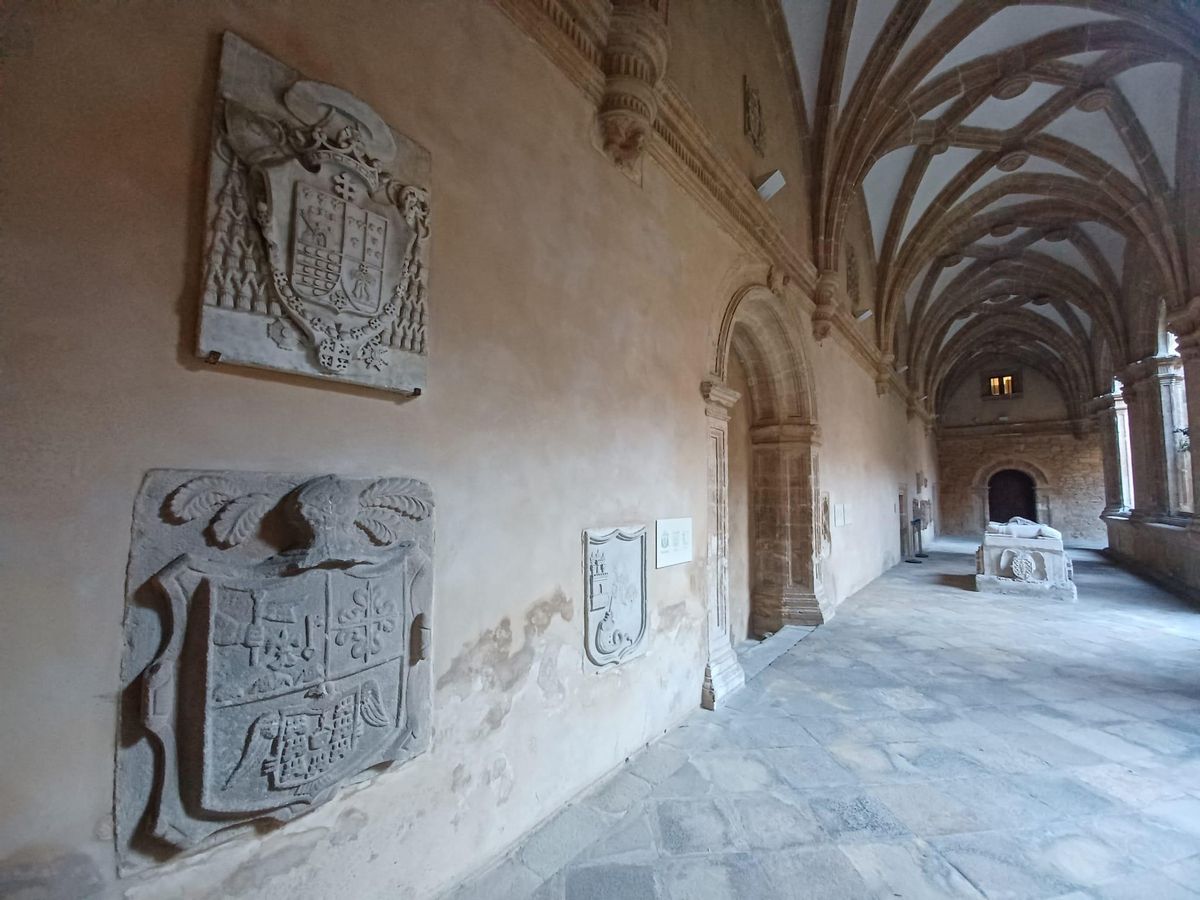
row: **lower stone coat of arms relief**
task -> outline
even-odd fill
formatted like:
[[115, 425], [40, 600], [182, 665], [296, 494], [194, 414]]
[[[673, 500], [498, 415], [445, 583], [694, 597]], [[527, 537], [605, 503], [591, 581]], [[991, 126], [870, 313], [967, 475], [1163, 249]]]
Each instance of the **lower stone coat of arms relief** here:
[[427, 484], [413, 479], [157, 470], [148, 474], [136, 501], [128, 577], [115, 816], [123, 872], [215, 840], [218, 833], [258, 819], [285, 821], [330, 799], [339, 788], [427, 750], [431, 731], [433, 498]]
[[197, 353], [208, 360], [274, 369], [416, 395], [425, 387], [427, 348], [427, 248], [430, 232], [430, 158], [427, 150], [391, 129], [368, 105], [340, 88], [307, 79], [228, 32], [224, 35], [210, 158], [204, 279]]
[[584, 531], [584, 617], [586, 658], [595, 667], [613, 666], [637, 655], [643, 650], [648, 621], [647, 572], [647, 529], [642, 526], [630, 528], [591, 529]]

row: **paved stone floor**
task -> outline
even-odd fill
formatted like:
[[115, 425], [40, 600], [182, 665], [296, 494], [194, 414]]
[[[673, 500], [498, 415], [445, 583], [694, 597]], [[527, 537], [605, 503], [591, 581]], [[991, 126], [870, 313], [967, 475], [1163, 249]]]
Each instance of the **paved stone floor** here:
[[842, 605], [834, 621], [813, 632], [714, 713], [700, 711], [532, 834], [502, 864], [450, 895], [456, 900], [531, 897], [541, 900], [600, 900], [742, 898], [1135, 898], [1145, 900], [1200, 897], [1200, 612], [1086, 550], [1073, 553], [1080, 599], [1077, 605], [990, 597], [969, 591], [973, 545], [942, 541], [925, 565], [900, 565]]

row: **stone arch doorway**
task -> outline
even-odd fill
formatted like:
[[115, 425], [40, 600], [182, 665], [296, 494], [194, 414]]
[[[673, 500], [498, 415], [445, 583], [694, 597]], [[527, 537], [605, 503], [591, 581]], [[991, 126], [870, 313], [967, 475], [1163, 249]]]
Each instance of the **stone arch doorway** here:
[[[1023, 460], [1013, 459], [992, 460], [978, 470], [973, 483], [973, 490], [975, 498], [976, 520], [981, 531], [985, 529], [989, 521], [1007, 521], [1007, 519], [1000, 520], [995, 517], [1004, 514], [1004, 508], [993, 512], [990, 487], [994, 477], [1010, 471], [1015, 475], [1003, 475], [1002, 481], [1017, 484], [1018, 477], [1027, 480], [1032, 486], [1032, 516], [1027, 513], [1014, 513], [1044, 524], [1053, 525], [1052, 512], [1052, 490], [1051, 485], [1043, 470], [1036, 466]], [[1028, 502], [1026, 483], [1022, 480], [1017, 488], [1003, 488], [1021, 492], [1021, 503]]]
[[1037, 521], [1036, 496], [1036, 489], [1033, 479], [1026, 473], [1016, 469], [1002, 469], [991, 476], [988, 482], [988, 516], [991, 521], [1005, 522], [1017, 516]]
[[[732, 648], [729, 615], [729, 507], [728, 424], [734, 405], [741, 402], [749, 403], [751, 447], [749, 509], [755, 534], [750, 553], [750, 629], [761, 636], [790, 624], [822, 624], [829, 613], [820, 584], [818, 457], [819, 437], [812, 394], [804, 360], [801, 323], [767, 286], [754, 284], [737, 291], [725, 309], [710, 375], [701, 384], [708, 420], [709, 456], [708, 568], [709, 656], [703, 691], [703, 705], [709, 709], [744, 680]], [[727, 384], [731, 357], [735, 355], [745, 372], [750, 396], [743, 398]]]

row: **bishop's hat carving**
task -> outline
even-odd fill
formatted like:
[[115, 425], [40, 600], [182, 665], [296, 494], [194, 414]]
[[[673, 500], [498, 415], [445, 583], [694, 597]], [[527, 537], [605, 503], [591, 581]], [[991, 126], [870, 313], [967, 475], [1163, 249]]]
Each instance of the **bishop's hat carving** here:
[[198, 350], [204, 358], [292, 372], [412, 394], [425, 387], [428, 315], [427, 250], [430, 233], [430, 157], [422, 147], [392, 130], [370, 106], [340, 88], [307, 79], [231, 34], [224, 38], [210, 161], [207, 240]]

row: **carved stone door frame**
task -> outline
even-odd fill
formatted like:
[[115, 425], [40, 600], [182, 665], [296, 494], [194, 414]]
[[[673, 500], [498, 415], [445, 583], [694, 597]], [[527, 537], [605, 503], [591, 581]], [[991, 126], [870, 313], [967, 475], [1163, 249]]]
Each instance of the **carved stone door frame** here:
[[[762, 284], [751, 284], [737, 291], [726, 307], [719, 325], [712, 371], [701, 385], [708, 427], [708, 654], [701, 705], [712, 709], [745, 680], [733, 649], [729, 629], [728, 539], [729, 523], [728, 423], [733, 406], [740, 401], [751, 403], [751, 480], [750, 503], [755, 532], [752, 562], [751, 615], [754, 632], [761, 635], [791, 624], [820, 624], [826, 620], [830, 604], [822, 603], [818, 461], [819, 435], [814, 415], [815, 405], [804, 359], [803, 342], [808, 331], [797, 315], [795, 305], [783, 301], [776, 290]], [[726, 383], [730, 354], [736, 353], [746, 371], [750, 397], [744, 399]]]
[[708, 427], [708, 532], [706, 561], [708, 569], [707, 604], [707, 661], [702, 689], [702, 707], [713, 710], [721, 700], [744, 684], [744, 673], [733, 649], [729, 628], [728, 541], [729, 488], [728, 483], [728, 422], [733, 408], [741, 395], [719, 381], [705, 380], [701, 387]]

